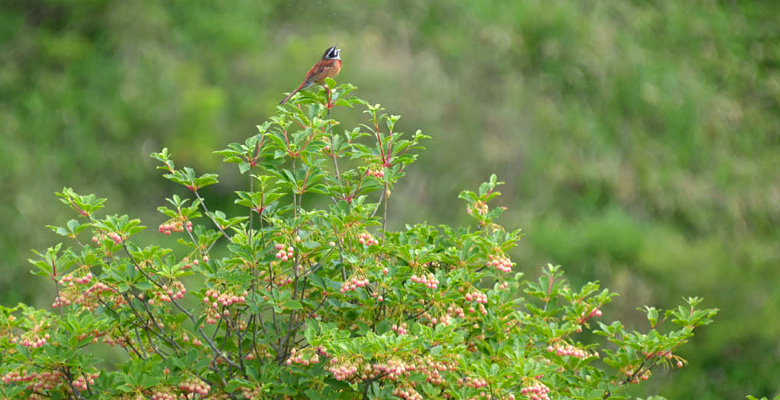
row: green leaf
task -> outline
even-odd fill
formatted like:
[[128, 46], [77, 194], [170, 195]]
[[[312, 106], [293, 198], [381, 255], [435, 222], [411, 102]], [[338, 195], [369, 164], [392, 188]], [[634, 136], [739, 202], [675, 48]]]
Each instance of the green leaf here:
[[301, 303], [299, 301], [295, 300], [291, 300], [282, 304], [282, 307], [288, 309], [295, 310], [302, 309], [303, 307]]
[[297, 394], [299, 392], [298, 391], [289, 386], [276, 386], [278, 387], [274, 388], [273, 393], [278, 394], [289, 396], [293, 396]]
[[647, 312], [647, 317], [650, 323], [653, 328], [656, 326], [658, 318], [658, 311], [655, 307], [651, 307], [645, 306], [646, 314]]
[[134, 285], [137, 289], [144, 290], [144, 291], [152, 289], [156, 287], [151, 283], [147, 281], [139, 281], [134, 284]]
[[248, 388], [252, 388], [253, 386], [254, 385], [250, 382], [246, 380], [238, 378], [236, 378], [232, 380], [228, 382], [228, 383], [225, 387], [225, 391], [229, 393], [233, 393], [235, 391], [239, 388], [243, 387]]
[[246, 372], [248, 377], [252, 379], [252, 381], [258, 381], [259, 378], [257, 369], [252, 365], [248, 365], [246, 368]]

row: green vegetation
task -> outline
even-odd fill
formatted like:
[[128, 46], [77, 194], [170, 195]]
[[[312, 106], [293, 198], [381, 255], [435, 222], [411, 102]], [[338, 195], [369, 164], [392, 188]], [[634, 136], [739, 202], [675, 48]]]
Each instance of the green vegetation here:
[[[279, 113], [257, 127], [259, 133], [217, 152], [245, 178], [233, 197], [241, 209], [231, 214], [215, 208], [202, 189], [218, 183], [218, 175], [176, 165], [168, 149], [152, 154], [165, 178], [188, 189], [184, 197], [173, 195], [159, 211], [168, 217], [149, 244], [137, 237], [146, 227], [128, 215], [102, 215], [107, 199], [80, 195], [68, 187], [56, 195], [77, 217], [52, 230], [66, 239], [31, 258], [36, 274], [55, 282], [57, 314], [26, 306], [0, 307], [0, 395], [5, 399], [52, 398], [137, 400], [212, 399], [474, 400], [629, 399], [627, 388], [645, 383], [660, 367], [682, 369], [687, 361], [678, 354], [699, 327], [710, 324], [718, 309], [700, 309], [701, 298], [689, 298], [679, 307], [664, 312], [645, 305], [646, 329], [628, 330], [619, 320], [605, 319], [602, 310], [616, 295], [595, 282], [573, 287], [558, 266], [547, 264], [538, 280], [527, 280], [507, 254], [522, 237], [521, 229], [506, 229], [497, 221], [507, 208], [491, 206], [503, 184], [494, 174], [476, 190], [459, 193], [471, 222], [469, 227], [431, 226], [426, 223], [408, 224], [398, 232], [386, 228], [391, 195], [429, 137], [418, 130], [412, 135], [396, 130], [398, 117], [351, 95], [356, 86], [325, 80], [331, 90], [294, 97]], [[340, 115], [362, 114], [365, 124], [333, 132], [335, 111]], [[107, 346], [124, 354], [102, 359], [94, 354]], [[172, 249], [155, 244], [169, 235], [179, 239]]]
[[[164, 146], [171, 148], [179, 163], [213, 171], [220, 159], [209, 151], [253, 135], [253, 126], [273, 114], [283, 92], [293, 89], [325, 47], [339, 43], [345, 63], [339, 81], [357, 83], [361, 97], [379, 101], [405, 117], [398, 126], [420, 128], [433, 137], [430, 149], [408, 173], [409, 185], [398, 189], [389, 224], [421, 220], [456, 223], [463, 211], [449, 206], [460, 188], [474, 186], [495, 171], [507, 183], [501, 200], [511, 208], [506, 225], [523, 227], [529, 236], [511, 256], [529, 274], [547, 262], [562, 264], [573, 281], [599, 280], [624, 296], [619, 308], [603, 310], [640, 325], [642, 316], [632, 307], [641, 303], [670, 309], [683, 295], [696, 294], [722, 310], [716, 323], [684, 350], [684, 357], [698, 360], [668, 379], [653, 380], [669, 398], [739, 398], [748, 393], [761, 397], [776, 395], [775, 355], [780, 323], [772, 306], [780, 303], [780, 83], [780, 7], [773, 1], [736, 2], [659, 0], [655, 2], [576, 2], [529, 0], [493, 6], [479, 1], [402, 1], [389, 8], [374, 2], [302, 3], [292, 2], [209, 2], [11, 0], [0, 3], [0, 217], [4, 224], [0, 232], [0, 303], [48, 303], [51, 293], [38, 299], [41, 281], [28, 278], [30, 248], [45, 248], [56, 236], [41, 234], [43, 225], [67, 219], [52, 203], [53, 194], [64, 186], [110, 198], [109, 212], [123, 211], [151, 222], [162, 216], [141, 213], [169, 194], [146, 155]], [[223, 182], [214, 194], [227, 200], [237, 185], [235, 175], [219, 171]]]

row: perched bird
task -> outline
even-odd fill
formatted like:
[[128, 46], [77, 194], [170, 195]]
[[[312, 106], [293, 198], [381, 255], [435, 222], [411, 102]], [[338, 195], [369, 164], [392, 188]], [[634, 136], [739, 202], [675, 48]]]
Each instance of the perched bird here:
[[342, 64], [340, 56], [340, 49], [336, 46], [332, 46], [327, 49], [320, 60], [310, 69], [302, 83], [279, 103], [281, 105], [285, 103], [294, 95], [301, 90], [309, 87], [314, 84], [323, 84], [326, 78], [333, 78], [337, 76], [341, 70]]

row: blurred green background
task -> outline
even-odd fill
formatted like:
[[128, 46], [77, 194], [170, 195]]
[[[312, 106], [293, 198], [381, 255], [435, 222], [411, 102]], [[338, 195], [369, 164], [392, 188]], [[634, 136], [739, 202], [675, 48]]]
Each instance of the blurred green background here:
[[338, 80], [359, 86], [358, 95], [403, 117], [399, 125], [408, 132], [419, 128], [434, 138], [393, 195], [390, 214], [395, 226], [420, 221], [454, 224], [465, 223], [464, 205], [455, 197], [461, 189], [472, 189], [494, 172], [506, 183], [500, 203], [510, 208], [503, 221], [528, 233], [513, 257], [520, 269], [534, 274], [545, 262], [561, 263], [575, 282], [597, 279], [622, 295], [602, 319], [620, 318], [644, 330], [638, 307], [644, 304], [669, 308], [690, 294], [706, 297], [705, 305], [722, 309], [714, 325], [703, 329], [681, 353], [692, 363], [681, 371], [661, 371], [635, 394], [660, 394], [672, 399], [736, 399], [748, 394], [768, 396], [780, 393], [780, 204], [780, 2], [692, 0], [622, 1], [525, 0], [498, 2], [458, 0], [408, 1], [212, 1], [2, 0], [0, 8], [0, 298], [5, 306], [21, 301], [47, 307], [52, 301], [47, 282], [29, 275], [30, 248], [42, 249], [60, 240], [44, 226], [63, 223], [74, 216], [52, 195], [64, 186], [109, 198], [108, 213], [130, 213], [155, 228], [164, 218], [154, 210], [175, 189], [160, 176], [148, 154], [167, 145], [178, 164], [221, 174], [223, 183], [211, 193], [226, 203], [241, 183], [211, 152], [256, 133], [254, 126], [273, 114], [283, 92], [292, 90], [328, 45], [340, 44], [345, 65]]

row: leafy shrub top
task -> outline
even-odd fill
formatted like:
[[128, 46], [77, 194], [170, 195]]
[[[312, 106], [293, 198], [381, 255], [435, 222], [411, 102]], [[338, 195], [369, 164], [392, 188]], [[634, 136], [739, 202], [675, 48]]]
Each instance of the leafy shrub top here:
[[[189, 189], [188, 199], [173, 195], [160, 210], [168, 219], [157, 227], [162, 236], [177, 235], [177, 247], [140, 243], [134, 236], [144, 229], [139, 220], [123, 215], [99, 216], [105, 200], [66, 188], [58, 195], [79, 217], [53, 230], [71, 241], [71, 246], [55, 245], [31, 260], [38, 274], [54, 281], [58, 291], [52, 312], [21, 305], [0, 308], [0, 348], [2, 355], [0, 395], [4, 398], [81, 398], [411, 399], [434, 398], [471, 399], [568, 399], [623, 398], [626, 385], [648, 379], [656, 365], [682, 367], [685, 361], [673, 353], [693, 335], [694, 328], [710, 323], [715, 309], [698, 310], [699, 298], [666, 313], [646, 306], [650, 329], [645, 333], [626, 330], [620, 322], [604, 323], [601, 308], [615, 296], [594, 281], [576, 289], [565, 280], [560, 267], [547, 265], [537, 281], [527, 281], [507, 254], [521, 239], [521, 230], [507, 230], [496, 222], [504, 208], [489, 206], [501, 183], [493, 175], [475, 191], [463, 191], [460, 196], [475, 224], [465, 229], [416, 223], [396, 232], [387, 229], [388, 207], [393, 190], [427, 135], [396, 132], [398, 117], [349, 94], [355, 87], [330, 82], [324, 93], [305, 93], [258, 127], [259, 133], [216, 153], [246, 176], [247, 188], [235, 192], [235, 202], [246, 211], [235, 216], [209, 207], [200, 189], [218, 182], [217, 176], [177, 167], [167, 149], [153, 154], [166, 178]], [[363, 107], [367, 122], [353, 129], [340, 129], [331, 115], [336, 107], [346, 112], [353, 107]], [[122, 349], [127, 357], [109, 360], [118, 367], [107, 368], [92, 350], [97, 342]], [[608, 344], [600, 343], [586, 332], [606, 337]]]

